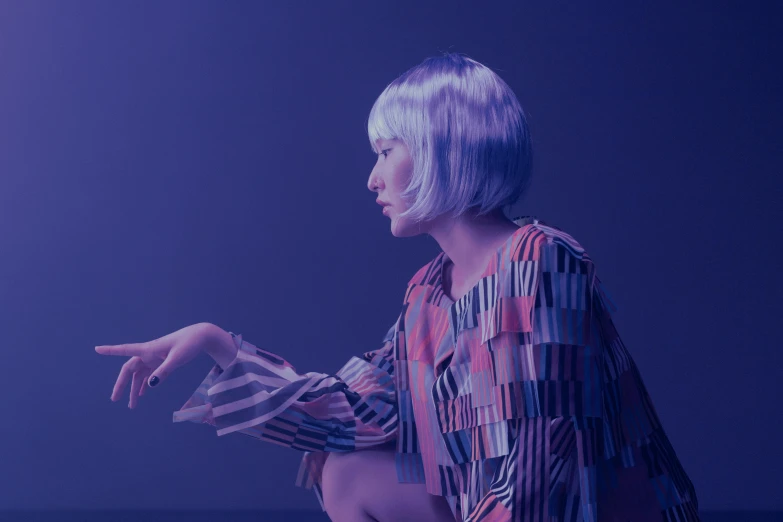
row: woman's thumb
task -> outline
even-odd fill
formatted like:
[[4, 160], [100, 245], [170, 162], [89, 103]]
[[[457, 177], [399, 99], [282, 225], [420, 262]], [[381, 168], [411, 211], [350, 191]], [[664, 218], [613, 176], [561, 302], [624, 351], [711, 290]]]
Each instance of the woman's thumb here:
[[174, 369], [174, 363], [169, 359], [167, 359], [154, 371], [148, 380], [149, 387], [155, 387], [166, 379], [171, 373]]

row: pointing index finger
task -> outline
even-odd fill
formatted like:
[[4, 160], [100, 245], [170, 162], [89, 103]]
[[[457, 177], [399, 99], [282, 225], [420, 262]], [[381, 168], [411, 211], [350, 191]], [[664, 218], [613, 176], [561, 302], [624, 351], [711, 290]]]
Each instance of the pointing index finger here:
[[105, 345], [95, 346], [95, 351], [100, 354], [109, 355], [131, 356], [138, 355], [142, 352], [139, 347], [134, 345], [123, 344], [121, 345]]

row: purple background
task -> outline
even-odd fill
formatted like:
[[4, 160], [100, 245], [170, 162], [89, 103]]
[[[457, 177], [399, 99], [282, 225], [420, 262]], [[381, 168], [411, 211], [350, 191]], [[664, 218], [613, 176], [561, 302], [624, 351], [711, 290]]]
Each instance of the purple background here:
[[781, 314], [781, 70], [780, 13], [755, 2], [601, 2], [599, 6], [551, 6], [542, 2], [460, 3], [260, 2], [40, 2], [0, 1], [0, 318], [5, 392], [0, 405], [0, 508], [60, 507], [319, 508], [313, 493], [293, 485], [301, 453], [236, 434], [218, 438], [212, 427], [170, 421], [213, 364], [205, 355], [144, 396], [134, 411], [108, 399], [124, 358], [96, 355], [94, 345], [148, 341], [192, 323], [210, 321], [286, 358], [300, 371], [335, 372], [353, 355], [376, 348], [399, 312], [407, 280], [439, 251], [430, 236], [396, 239], [365, 183], [375, 160], [366, 137], [366, 120], [374, 99], [399, 73], [442, 50], [463, 52], [494, 69], [513, 87], [528, 115], [534, 139], [535, 169], [532, 189], [512, 214], [532, 214], [565, 230], [585, 246], [619, 308], [615, 323], [640, 369], [673, 445], [696, 487], [701, 509], [781, 509], [781, 349], [777, 335]]

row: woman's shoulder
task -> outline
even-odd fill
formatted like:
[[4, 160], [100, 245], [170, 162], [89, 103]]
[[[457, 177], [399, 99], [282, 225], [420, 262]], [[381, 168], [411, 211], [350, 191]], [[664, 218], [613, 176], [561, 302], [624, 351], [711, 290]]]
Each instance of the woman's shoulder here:
[[[591, 262], [590, 258], [583, 246], [570, 234], [561, 228], [543, 220], [534, 215], [524, 215], [510, 219], [521, 228], [515, 233], [516, 237], [511, 249], [512, 255], [511, 261], [542, 260], [556, 262], [570, 256], [578, 260]], [[436, 256], [419, 268], [408, 281], [408, 286], [415, 285], [435, 285], [441, 273], [441, 268], [444, 258], [443, 252], [439, 252]]]
[[[546, 247], [550, 250], [557, 250], [561, 248], [568, 254], [572, 255], [578, 259], [589, 258], [585, 249], [571, 234], [559, 227], [544, 221], [537, 217], [528, 215], [517, 217], [512, 219], [516, 224], [522, 228], [527, 228], [520, 239], [525, 241], [535, 246], [531, 250], [534, 259], [539, 259], [541, 256], [541, 250]], [[521, 252], [520, 248], [517, 252]]]

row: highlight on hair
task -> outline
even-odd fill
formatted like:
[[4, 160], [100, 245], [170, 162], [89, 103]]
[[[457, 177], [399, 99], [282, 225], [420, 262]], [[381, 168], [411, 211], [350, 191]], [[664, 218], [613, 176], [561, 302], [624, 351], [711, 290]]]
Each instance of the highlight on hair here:
[[375, 101], [368, 118], [368, 135], [374, 151], [377, 139], [400, 139], [408, 148], [413, 164], [411, 181], [401, 195], [410, 207], [398, 216], [418, 221], [427, 221], [447, 212], [456, 217], [475, 207], [480, 216], [501, 207], [505, 211], [519, 200], [530, 184], [532, 169], [532, 145], [528, 125], [522, 108], [512, 89], [491, 69], [461, 53], [444, 53], [443, 56], [430, 57], [402, 74], [389, 84]]

